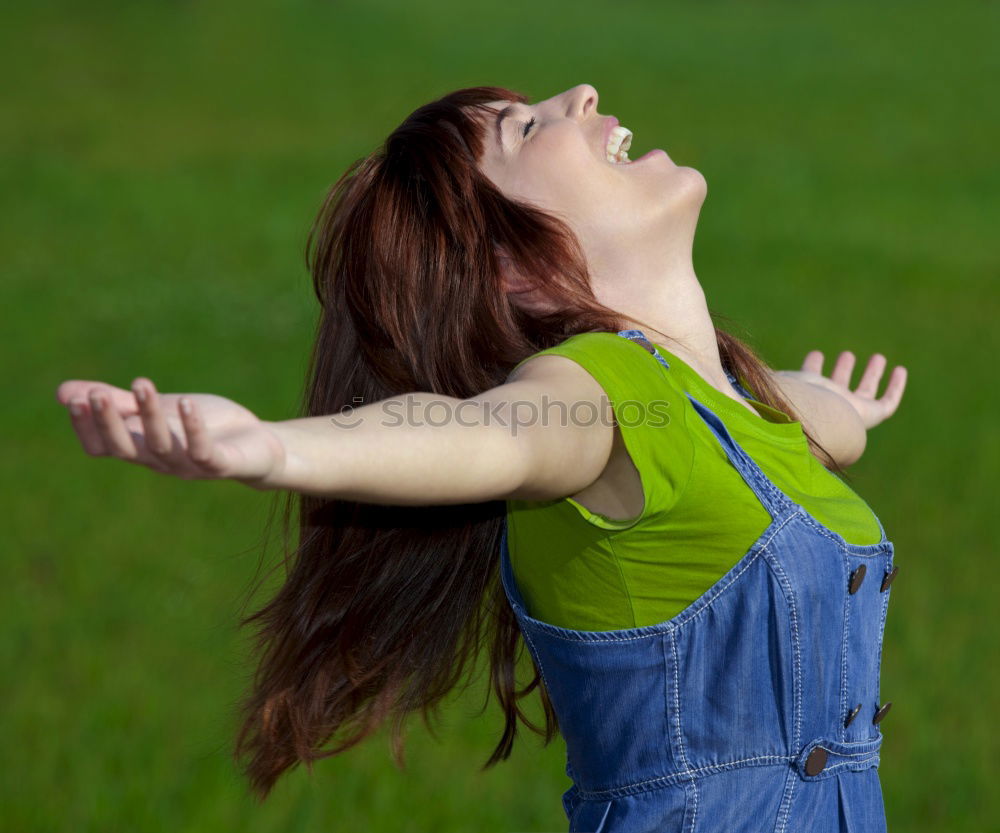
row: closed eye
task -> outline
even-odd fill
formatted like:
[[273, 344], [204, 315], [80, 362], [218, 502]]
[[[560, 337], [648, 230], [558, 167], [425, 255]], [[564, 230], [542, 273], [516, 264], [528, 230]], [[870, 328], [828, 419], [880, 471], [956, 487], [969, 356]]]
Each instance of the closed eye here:
[[525, 125], [522, 132], [522, 136], [526, 137], [529, 131], [536, 123], [536, 120], [533, 116]]

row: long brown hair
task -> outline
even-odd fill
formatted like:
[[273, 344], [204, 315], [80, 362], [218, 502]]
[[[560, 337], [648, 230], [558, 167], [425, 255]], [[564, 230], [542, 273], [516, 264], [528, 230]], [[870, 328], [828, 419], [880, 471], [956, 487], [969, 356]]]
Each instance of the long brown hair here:
[[[465, 399], [503, 383], [514, 364], [579, 332], [616, 332], [626, 326], [619, 313], [598, 303], [591, 291], [584, 255], [571, 229], [555, 217], [504, 196], [477, 168], [486, 141], [486, 103], [503, 100], [527, 103], [527, 96], [503, 88], [475, 87], [453, 92], [412, 112], [376, 152], [352, 164], [331, 189], [307, 238], [306, 259], [321, 308], [300, 415], [319, 416], [418, 390]], [[515, 671], [525, 645], [498, 578], [499, 544], [507, 505], [501, 500], [461, 505], [410, 507], [343, 501], [285, 492], [283, 517], [285, 582], [270, 602], [240, 623], [255, 623], [254, 652], [259, 662], [249, 691], [239, 705], [241, 724], [233, 754], [261, 802], [283, 773], [301, 761], [307, 765], [355, 746], [391, 718], [393, 758], [403, 768], [403, 728], [408, 714], [421, 711], [425, 724], [488, 644], [489, 686], [506, 717], [503, 733], [484, 769], [510, 756], [519, 720], [549, 743], [559, 726], [538, 673], [519, 689]], [[716, 327], [721, 358], [760, 401], [798, 418], [766, 376], [766, 367], [746, 343]], [[501, 249], [521, 275], [534, 282], [556, 312], [525, 312], [505, 292], [498, 255]], [[536, 688], [542, 700], [544, 727], [536, 726], [518, 702]], [[298, 507], [298, 545], [289, 546], [294, 501]]]

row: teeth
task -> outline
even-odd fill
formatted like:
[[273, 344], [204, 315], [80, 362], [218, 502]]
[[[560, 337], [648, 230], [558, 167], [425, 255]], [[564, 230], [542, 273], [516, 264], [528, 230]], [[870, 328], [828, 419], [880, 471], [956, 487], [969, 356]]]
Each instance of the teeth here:
[[627, 151], [630, 147], [633, 133], [629, 129], [618, 124], [611, 130], [606, 148], [606, 157], [608, 162], [615, 163], [624, 163], [629, 161]]

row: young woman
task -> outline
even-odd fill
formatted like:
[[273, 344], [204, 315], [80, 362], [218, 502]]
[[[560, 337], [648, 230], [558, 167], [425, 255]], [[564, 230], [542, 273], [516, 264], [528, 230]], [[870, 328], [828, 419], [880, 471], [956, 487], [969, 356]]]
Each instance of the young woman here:
[[[244, 621], [258, 625], [259, 666], [234, 751], [261, 799], [285, 771], [355, 745], [390, 718], [399, 762], [403, 720], [415, 710], [428, 716], [488, 644], [491, 687], [507, 717], [504, 732], [486, 767], [509, 756], [519, 720], [549, 740], [562, 731], [573, 785], [562, 798], [572, 831], [885, 830], [877, 768], [880, 734], [879, 665], [894, 550], [875, 515], [838, 475], [865, 450], [866, 431], [895, 413], [905, 386], [905, 368], [895, 367], [882, 397], [875, 396], [887, 361], [876, 353], [852, 391], [853, 353], [843, 352], [827, 377], [821, 352], [810, 351], [799, 371], [773, 371], [735, 336], [715, 327], [692, 262], [692, 242], [707, 183], [658, 149], [630, 161], [630, 131], [598, 112], [597, 90], [581, 84], [540, 103], [494, 86], [460, 90], [414, 111], [374, 154], [353, 164], [332, 189], [308, 238], [307, 256], [321, 310], [302, 418], [267, 423], [229, 399], [207, 394], [162, 394], [143, 376], [128, 391], [99, 381], [65, 380], [57, 391], [87, 454], [120, 458], [182, 479], [228, 478], [286, 495], [285, 524], [297, 499], [299, 536], [284, 585], [271, 602]], [[534, 726], [517, 702], [537, 687], [544, 709], [545, 727]], [[526, 644], [535, 676], [520, 688], [515, 671]]]

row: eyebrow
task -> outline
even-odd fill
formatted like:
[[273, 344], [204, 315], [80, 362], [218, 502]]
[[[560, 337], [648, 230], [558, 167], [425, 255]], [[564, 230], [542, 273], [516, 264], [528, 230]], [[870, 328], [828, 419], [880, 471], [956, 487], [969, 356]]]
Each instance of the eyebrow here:
[[514, 105], [509, 105], [499, 112], [495, 120], [495, 129], [497, 145], [503, 150], [502, 133], [502, 120], [514, 110]]

